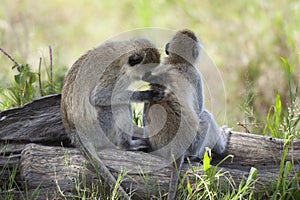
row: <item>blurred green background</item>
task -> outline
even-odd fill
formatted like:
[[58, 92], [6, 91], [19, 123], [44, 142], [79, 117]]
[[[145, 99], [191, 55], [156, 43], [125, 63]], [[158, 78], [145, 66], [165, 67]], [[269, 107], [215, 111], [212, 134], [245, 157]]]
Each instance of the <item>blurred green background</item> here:
[[[236, 130], [244, 131], [243, 127], [236, 123], [241, 123], [251, 129], [253, 125], [259, 128], [263, 127], [264, 120], [270, 108], [275, 102], [276, 93], [279, 92], [285, 107], [288, 101], [288, 84], [285, 68], [280, 57], [286, 58], [292, 66], [292, 84], [294, 88], [299, 84], [300, 72], [299, 60], [300, 32], [300, 2], [289, 0], [258, 1], [260, 0], [244, 1], [234, 0], [230, 1], [164, 0], [109, 1], [91, 0], [57, 0], [47, 1], [25, 0], [0, 0], [0, 47], [4, 49], [19, 62], [27, 63], [32, 67], [32, 71], [37, 71], [40, 57], [44, 58], [43, 65], [46, 69], [49, 64], [49, 44], [53, 52], [53, 67], [55, 81], [62, 81], [66, 71], [79, 56], [107, 39], [126, 31], [139, 28], [152, 27], [174, 30], [185, 28], [191, 29], [201, 38], [206, 52], [218, 67], [225, 84], [227, 116], [225, 122]], [[0, 88], [7, 88], [13, 80], [16, 70], [11, 69], [13, 63], [0, 52]]]

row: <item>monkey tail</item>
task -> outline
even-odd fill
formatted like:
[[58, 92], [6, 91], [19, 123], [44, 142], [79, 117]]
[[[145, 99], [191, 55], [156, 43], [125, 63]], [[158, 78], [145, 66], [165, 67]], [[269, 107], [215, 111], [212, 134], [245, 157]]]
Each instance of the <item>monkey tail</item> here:
[[185, 154], [183, 154], [175, 161], [174, 162], [172, 168], [171, 178], [170, 179], [168, 195], [167, 200], [174, 200], [176, 196], [177, 188], [179, 180], [180, 172], [182, 165], [184, 161]]
[[[116, 179], [105, 165], [102, 160], [96, 152], [95, 150], [92, 150], [87, 147], [88, 146], [83, 145], [82, 140], [81, 142], [80, 137], [78, 137], [80, 143], [82, 148], [81, 149], [86, 157], [90, 160], [101, 173], [100, 175], [101, 177], [104, 181], [106, 183], [112, 188], [114, 188], [117, 183]], [[120, 184], [117, 189], [118, 194], [121, 195], [122, 199], [129, 200], [131, 200], [131, 198], [122, 187]]]

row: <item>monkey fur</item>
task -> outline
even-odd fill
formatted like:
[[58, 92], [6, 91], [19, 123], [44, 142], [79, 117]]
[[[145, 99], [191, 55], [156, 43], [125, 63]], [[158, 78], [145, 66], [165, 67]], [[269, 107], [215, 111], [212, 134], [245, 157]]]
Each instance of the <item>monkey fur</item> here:
[[[73, 144], [81, 149], [88, 157], [92, 158], [95, 162], [103, 179], [112, 187], [116, 184], [116, 180], [99, 157], [97, 152], [105, 148], [118, 148], [126, 150], [137, 150], [144, 147], [145, 143], [142, 139], [134, 139], [135, 131], [142, 131], [141, 128], [134, 127], [132, 121], [130, 102], [148, 102], [158, 100], [161, 92], [151, 91], [132, 91], [128, 90], [129, 85], [135, 81], [141, 79], [143, 75], [159, 64], [160, 60], [160, 55], [154, 44], [146, 39], [138, 38], [126, 41], [108, 41], [97, 47], [89, 51], [78, 59], [71, 68], [65, 78], [62, 93], [61, 108], [62, 122]], [[124, 199], [131, 199], [121, 186], [118, 190]]]
[[228, 131], [224, 131], [218, 126], [213, 117], [204, 107], [203, 81], [201, 75], [195, 66], [200, 60], [201, 49], [202, 47], [200, 42], [196, 35], [190, 30], [182, 30], [177, 32], [165, 47], [165, 51], [167, 56], [160, 65], [155, 68], [151, 73], [147, 73], [143, 78], [144, 81], [150, 82], [150, 90], [161, 90], [165, 91], [165, 95], [163, 99], [145, 103], [143, 118], [144, 124], [148, 138], [150, 147], [149, 151], [172, 161], [174, 155], [176, 162], [173, 167], [169, 189], [168, 199], [175, 199], [178, 182], [178, 175], [185, 157], [196, 158], [203, 158], [206, 146], [219, 154], [224, 153], [227, 143], [227, 135]]

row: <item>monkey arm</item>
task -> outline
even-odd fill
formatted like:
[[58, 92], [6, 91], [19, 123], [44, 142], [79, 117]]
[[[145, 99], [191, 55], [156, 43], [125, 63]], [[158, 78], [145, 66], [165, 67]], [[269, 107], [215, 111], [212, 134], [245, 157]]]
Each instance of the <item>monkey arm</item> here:
[[89, 99], [90, 103], [94, 106], [110, 106], [111, 104], [112, 89], [110, 88], [105, 88], [98, 86], [97, 86], [90, 92], [90, 96]]
[[142, 78], [142, 80], [149, 83], [153, 86], [157, 87], [159, 86], [163, 88], [165, 84], [165, 79], [167, 78], [162, 75], [154, 75], [150, 72], [147, 73], [145, 73], [145, 74]]
[[90, 103], [94, 106], [101, 106], [122, 105], [129, 105], [131, 101], [132, 102], [146, 102], [158, 100], [162, 99], [164, 97], [164, 93], [165, 92], [156, 90], [138, 91], [134, 91], [128, 90], [122, 91], [116, 92], [118, 91], [113, 91], [113, 88], [103, 88], [99, 86], [97, 86], [91, 91], [90, 95], [90, 99], [89, 97]]
[[132, 96], [130, 98], [131, 101], [134, 102], [150, 102], [157, 101], [161, 100], [164, 96], [164, 91], [156, 90], [147, 90], [145, 91], [140, 91], [132, 92]]

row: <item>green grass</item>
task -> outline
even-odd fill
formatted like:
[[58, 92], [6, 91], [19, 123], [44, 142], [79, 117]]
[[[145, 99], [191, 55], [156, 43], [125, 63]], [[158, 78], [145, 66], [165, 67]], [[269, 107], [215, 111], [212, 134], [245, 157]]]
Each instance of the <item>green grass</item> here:
[[[281, 138], [285, 139], [284, 150], [280, 165], [280, 170], [278, 176], [278, 181], [264, 193], [256, 193], [255, 188], [257, 169], [252, 168], [247, 179], [243, 180], [237, 185], [230, 176], [229, 172], [217, 171], [218, 166], [212, 167], [210, 164], [210, 159], [207, 153], [204, 156], [203, 166], [198, 168], [193, 168], [180, 180], [178, 195], [180, 199], [270, 199], [296, 199], [300, 197], [299, 181], [300, 177], [300, 168], [292, 180], [288, 179], [293, 163], [289, 161], [286, 162], [286, 154], [291, 147], [290, 145], [294, 138], [300, 139], [299, 129], [300, 113], [300, 108], [298, 96], [298, 89], [291, 84], [291, 67], [286, 59], [282, 59], [287, 71], [288, 89], [290, 103], [287, 108], [287, 111], [283, 109], [281, 96], [276, 93], [275, 101], [275, 105], [271, 107], [266, 118], [266, 124], [263, 133], [277, 138]], [[48, 93], [42, 87], [38, 87], [42, 81], [38, 79], [36, 73], [32, 72], [30, 66], [26, 64], [15, 63], [13, 68], [17, 68], [18, 72], [15, 76], [15, 84], [19, 87], [12, 87], [8, 90], [12, 92], [9, 96], [4, 96], [8, 102], [12, 102], [15, 104], [8, 104], [18, 106], [30, 101], [35, 97], [38, 92], [40, 96]], [[98, 185], [106, 185], [99, 182], [88, 187], [86, 177], [84, 173], [78, 175], [77, 179], [71, 179], [75, 187], [75, 194], [66, 194], [60, 190], [60, 196], [64, 198], [81, 199], [95, 199], [100, 197], [106, 199], [120, 199], [117, 192], [117, 188], [127, 174], [121, 171], [117, 179], [117, 183], [110, 193], [99, 194]], [[9, 179], [4, 183], [0, 189], [0, 195], [5, 199], [13, 199], [15, 191], [20, 191], [19, 184], [15, 182], [17, 166], [11, 169]], [[136, 124], [141, 125], [141, 109], [134, 106], [133, 120]], [[39, 192], [39, 187], [31, 194], [28, 193], [26, 183], [24, 183], [25, 191], [23, 195], [23, 199], [34, 199]], [[249, 116], [255, 116], [251, 110], [251, 103], [245, 104], [245, 110], [248, 109], [245, 113]], [[147, 174], [144, 174], [145, 181], [147, 181]], [[66, 166], [68, 166], [68, 160], [66, 157]], [[191, 178], [195, 179], [191, 185]], [[7, 168], [5, 165], [1, 172]], [[201, 170], [203, 175], [198, 175]], [[83, 171], [87, 167], [83, 165]], [[99, 181], [101, 175], [98, 173]], [[106, 191], [105, 188], [100, 191]], [[43, 93], [39, 93], [42, 89]], [[166, 196], [163, 193], [162, 197]]]
[[[31, 71], [35, 73], [39, 71], [39, 58], [43, 57], [43, 63], [49, 66], [50, 57], [48, 48], [50, 44], [53, 50], [53, 73], [58, 72], [53, 77], [64, 76], [66, 68], [70, 67], [80, 55], [99, 44], [105, 40], [123, 32], [138, 28], [153, 27], [171, 30], [177, 30], [183, 28], [190, 28], [198, 34], [204, 44], [205, 49], [220, 71], [226, 87], [226, 103], [230, 111], [226, 113], [229, 120], [227, 124], [237, 130], [244, 130], [243, 126], [238, 126], [236, 122], [249, 125], [248, 129], [252, 132], [252, 126], [257, 126], [256, 132], [263, 131], [265, 117], [268, 113], [268, 109], [273, 105], [272, 98], [279, 92], [285, 110], [290, 95], [285, 92], [287, 88], [287, 81], [280, 57], [284, 57], [294, 66], [291, 72], [291, 83], [295, 84], [299, 81], [300, 68], [299, 70], [300, 23], [299, 0], [278, 0], [263, 2], [256, 0], [244, 2], [236, 0], [225, 3], [219, 0], [201, 2], [194, 0], [187, 2], [183, 0], [155, 0], [150, 2], [143, 0], [133, 2], [129, 0], [119, 1], [114, 0], [102, 2], [91, 0], [88, 4], [83, 0], [79, 0], [75, 2], [54, 0], [45, 2], [37, 2], [33, 0], [22, 1], [20, 4], [10, 0], [2, 0], [0, 11], [0, 46], [12, 55], [18, 61], [20, 60], [32, 67]], [[4, 57], [0, 57], [0, 85], [4, 88], [11, 87], [16, 70], [11, 71], [11, 62]], [[214, 98], [214, 114], [219, 122], [223, 122], [225, 117], [217, 115], [224, 109], [223, 94], [221, 98]], [[245, 102], [250, 103], [251, 109], [256, 120], [248, 119], [244, 112]], [[42, 75], [46, 76], [48, 70], [42, 69]]]
[[[292, 67], [287, 60], [282, 58], [283, 64], [285, 66], [288, 85], [289, 100], [287, 110], [284, 109], [280, 94], [277, 93], [275, 97], [275, 103], [270, 109], [265, 121], [265, 126], [263, 130], [263, 134], [272, 136], [272, 137], [285, 139], [284, 149], [280, 165], [280, 170], [278, 176], [278, 181], [275, 183], [263, 193], [257, 193], [255, 189], [256, 177], [258, 170], [254, 168], [250, 170], [248, 178], [243, 180], [237, 185], [233, 180], [228, 172], [224, 171], [217, 171], [217, 166], [214, 167], [210, 165], [210, 159], [207, 153], [205, 154], [202, 167], [190, 169], [180, 181], [178, 195], [179, 199], [272, 199], [296, 199], [300, 197], [299, 181], [300, 177], [300, 168], [291, 181], [288, 177], [291, 172], [293, 163], [286, 160], [286, 154], [291, 147], [290, 144], [295, 138], [300, 139], [299, 127], [300, 117], [300, 107], [298, 95], [298, 87], [292, 86]], [[40, 86], [46, 83], [39, 78], [40, 69], [38, 73], [32, 72], [31, 67], [27, 64], [20, 64], [15, 62], [12, 69], [17, 68], [18, 73], [15, 76], [15, 86], [5, 89], [12, 93], [1, 93], [10, 106], [18, 106], [30, 101], [35, 97], [49, 94], [56, 91], [46, 89]], [[110, 193], [105, 193], [105, 188], [100, 189], [103, 193], [100, 194], [98, 189], [99, 185], [106, 185], [100, 182], [92, 184], [90, 188], [87, 184], [85, 173], [78, 174], [78, 178], [70, 180], [75, 186], [75, 190], [74, 194], [66, 194], [60, 190], [60, 196], [64, 198], [79, 199], [96, 199], [100, 197], [106, 199], [120, 199], [117, 192], [117, 188], [127, 174], [123, 171], [119, 175], [117, 179], [117, 183]], [[15, 191], [20, 191], [20, 186], [15, 182], [17, 166], [9, 170], [10, 174], [8, 181], [4, 183], [0, 189], [0, 195], [5, 199], [13, 199]], [[246, 118], [250, 121], [255, 122], [255, 115], [253, 111], [251, 101], [256, 96], [251, 96], [247, 101], [244, 107]], [[141, 108], [137, 105], [133, 105], [133, 122], [141, 126]], [[24, 182], [25, 192], [22, 197], [24, 199], [34, 199], [39, 192], [39, 187], [30, 195]], [[148, 175], [141, 173], [147, 183]], [[7, 54], [6, 57], [12, 61], [12, 56]], [[100, 180], [100, 175], [95, 166], [94, 167]], [[53, 79], [52, 75], [48, 75], [47, 79]], [[66, 167], [69, 163], [68, 159], [66, 156]], [[161, 198], [166, 196], [166, 194], [162, 194]], [[86, 166], [83, 166], [83, 171], [85, 171]], [[200, 171], [204, 175], [198, 175]], [[253, 132], [253, 128], [248, 132]], [[247, 129], [247, 123], [244, 128]], [[194, 179], [193, 184], [191, 179]], [[3, 171], [6, 167], [4, 166]]]
[[280, 166], [280, 170], [278, 176], [278, 180], [276, 185], [276, 189], [271, 193], [273, 193], [270, 199], [274, 200], [279, 199], [297, 199], [300, 195], [299, 187], [297, 181], [299, 180], [300, 176], [300, 169], [298, 169], [298, 172], [294, 178], [290, 181], [288, 180], [288, 176], [291, 171], [292, 165], [293, 164], [289, 161], [286, 162], [286, 155], [289, 149], [290, 149], [291, 141], [293, 141], [293, 134], [286, 139], [284, 145], [284, 150], [281, 161]]
[[[251, 168], [247, 179], [243, 179], [238, 185], [234, 182], [229, 173], [218, 169], [219, 165], [215, 166], [210, 166], [210, 160], [207, 151], [204, 156], [203, 162], [203, 166], [194, 168], [193, 167], [188, 171], [183, 179], [186, 179], [186, 184], [183, 184], [184, 180], [181, 181], [181, 187], [178, 193], [179, 197], [178, 199], [207, 199], [211, 200], [218, 199], [230, 200], [235, 199], [252, 199], [254, 194], [254, 185], [256, 181], [257, 169]], [[191, 179], [193, 179], [193, 184], [191, 184]], [[225, 160], [230, 158], [230, 156], [224, 159]]]
[[14, 192], [17, 191], [15, 179], [18, 167], [18, 165], [15, 166], [11, 169], [7, 166], [6, 165], [1, 169], [0, 174], [0, 178], [1, 180], [5, 180], [4, 174], [5, 176], [5, 171], [9, 174], [10, 174], [7, 181], [5, 182], [4, 183], [0, 189], [0, 199], [6, 200], [13, 199], [14, 195]]
[[[300, 169], [298, 169], [298, 173], [290, 180], [288, 178], [289, 173], [291, 172], [292, 164], [290, 161], [286, 162], [286, 154], [290, 147], [291, 137], [285, 142], [284, 151], [280, 165], [280, 169], [277, 182], [273, 184], [275, 186], [263, 191], [257, 192], [255, 185], [259, 180], [257, 177], [258, 170], [252, 167], [247, 178], [242, 180], [238, 185], [234, 182], [229, 173], [225, 172], [221, 170], [217, 171], [217, 166], [210, 166], [210, 159], [205, 153], [204, 157], [203, 166], [196, 168], [191, 168], [183, 178], [187, 184], [183, 184], [184, 180], [181, 181], [181, 186], [179, 192], [179, 199], [207, 199], [211, 200], [218, 199], [226, 200], [239, 199], [269, 199], [276, 200], [278, 199], [283, 200], [292, 199], [297, 200], [300, 196], [299, 180], [300, 176]], [[194, 179], [193, 183], [192, 185], [190, 179]]]
[[271, 107], [269, 111], [266, 119], [266, 123], [265, 127], [263, 131], [263, 135], [270, 135], [276, 138], [288, 139], [292, 137], [300, 139], [299, 123], [300, 121], [300, 104], [298, 94], [298, 84], [295, 88], [294, 92], [291, 83], [291, 67], [289, 63], [286, 59], [282, 58], [282, 60], [286, 68], [286, 71], [288, 83], [289, 102], [288, 104], [287, 111], [284, 111], [283, 108], [281, 98], [279, 94], [276, 94], [275, 105]]
[[[292, 0], [284, 1], [277, 0], [270, 2], [263, 2], [256, 0], [244, 2], [236, 0], [225, 3], [218, 1], [205, 1], [200, 3], [196, 0], [191, 0], [188, 4], [182, 0], [156, 0], [152, 2], [141, 0], [134, 3], [128, 0], [100, 2], [95, 0], [87, 3], [83, 0], [79, 0], [70, 4], [56, 0], [46, 2], [29, 0], [16, 3], [9, 0], [2, 0], [0, 11], [0, 82], [0, 110], [23, 105], [35, 98], [48, 94], [59, 93], [61, 88], [66, 69], [83, 53], [105, 40], [121, 32], [143, 27], [159, 27], [165, 29], [177, 30], [183, 28], [189, 28], [196, 32], [200, 37], [207, 53], [216, 64], [226, 85], [227, 124], [235, 130], [265, 135], [286, 139], [285, 149], [280, 166], [278, 182], [260, 198], [266, 197], [270, 199], [299, 199], [299, 185], [300, 169], [293, 180], [288, 180], [287, 176], [291, 170], [292, 162], [285, 162], [285, 153], [290, 147], [290, 142], [294, 139], [300, 139], [299, 127], [300, 117], [300, 104], [298, 87], [300, 70], [299, 66], [300, 26], [300, 2]], [[201, 197], [205, 199], [256, 199], [260, 196], [253, 196], [256, 170], [254, 168], [247, 179], [239, 185], [235, 184], [226, 172], [217, 172], [206, 159], [206, 167], [190, 170], [185, 178], [188, 184], [181, 183], [180, 193], [184, 199], [196, 199]], [[76, 191], [76, 198], [91, 199], [99, 195], [95, 186], [91, 190], [85, 187], [85, 177], [78, 177]], [[13, 199], [12, 192], [18, 189], [15, 182], [16, 169], [12, 167], [10, 177], [0, 190], [0, 197], [6, 199]], [[220, 192], [220, 178], [226, 176], [228, 181], [228, 191]], [[133, 114], [134, 122], [141, 126], [141, 109], [134, 109]], [[214, 99], [216, 107], [223, 107], [221, 97]], [[195, 185], [188, 182], [191, 176], [197, 179]], [[219, 110], [215, 110], [216, 118], [220, 121], [225, 120], [218, 116]], [[196, 175], [197, 170], [205, 171], [203, 176]], [[107, 198], [117, 198], [113, 191]], [[26, 193], [24, 199], [31, 199]]]
[[0, 110], [8, 109], [11, 108], [21, 106], [28, 102], [32, 101], [35, 98], [51, 94], [56, 94], [60, 92], [62, 85], [63, 79], [59, 76], [53, 77], [52, 52], [51, 47], [49, 47], [50, 59], [50, 63], [49, 67], [45, 66], [47, 77], [42, 79], [42, 58], [40, 58], [38, 72], [33, 72], [32, 67], [27, 64], [19, 63], [9, 54], [5, 50], [0, 47], [1, 53], [9, 60], [13, 63], [12, 70], [17, 70], [17, 74], [14, 75], [14, 81], [10, 87], [4, 88], [0, 88]]
[[[245, 178], [237, 185], [233, 180], [228, 172], [222, 170], [218, 170], [219, 164], [216, 166], [211, 166], [210, 159], [207, 152], [205, 153], [202, 166], [198, 167], [193, 167], [186, 172], [185, 176], [181, 178], [177, 195], [177, 199], [187, 199], [191, 200], [198, 199], [207, 199], [211, 200], [220, 199], [224, 200], [255, 199], [268, 199], [277, 200], [298, 199], [300, 196], [299, 182], [300, 176], [300, 169], [298, 169], [298, 173], [289, 181], [288, 176], [291, 171], [292, 163], [290, 162], [285, 162], [286, 154], [290, 147], [291, 137], [285, 142], [284, 151], [280, 165], [280, 170], [277, 183], [274, 183], [274, 187], [269, 188], [268, 191], [257, 193], [255, 186], [257, 182], [257, 176], [258, 170], [254, 168], [250, 169], [248, 177]], [[101, 198], [102, 199], [120, 199], [116, 191], [119, 185], [127, 175], [125, 171], [121, 171], [117, 179], [117, 183], [109, 194], [105, 193], [105, 188], [101, 188], [101, 195], [99, 192], [102, 182], [94, 182], [88, 186], [85, 171], [87, 170], [87, 166], [83, 165], [80, 173], [76, 178], [69, 176], [70, 180], [75, 187], [75, 190], [73, 194], [67, 194], [58, 187], [57, 186], [59, 193], [57, 197], [64, 199], [84, 199], [89, 200]], [[1, 199], [8, 200], [14, 199], [14, 192], [21, 191], [15, 180], [17, 171], [17, 166], [10, 171], [11, 175], [7, 182], [0, 187], [0, 195]], [[25, 193], [21, 196], [23, 200], [35, 199], [39, 192], [39, 187], [30, 195], [25, 184]], [[68, 155], [66, 153], [65, 160], [66, 167], [72, 170], [69, 161]], [[146, 183], [149, 175], [143, 173]], [[231, 158], [229, 156], [223, 160]], [[95, 169], [98, 174], [97, 168]]]

